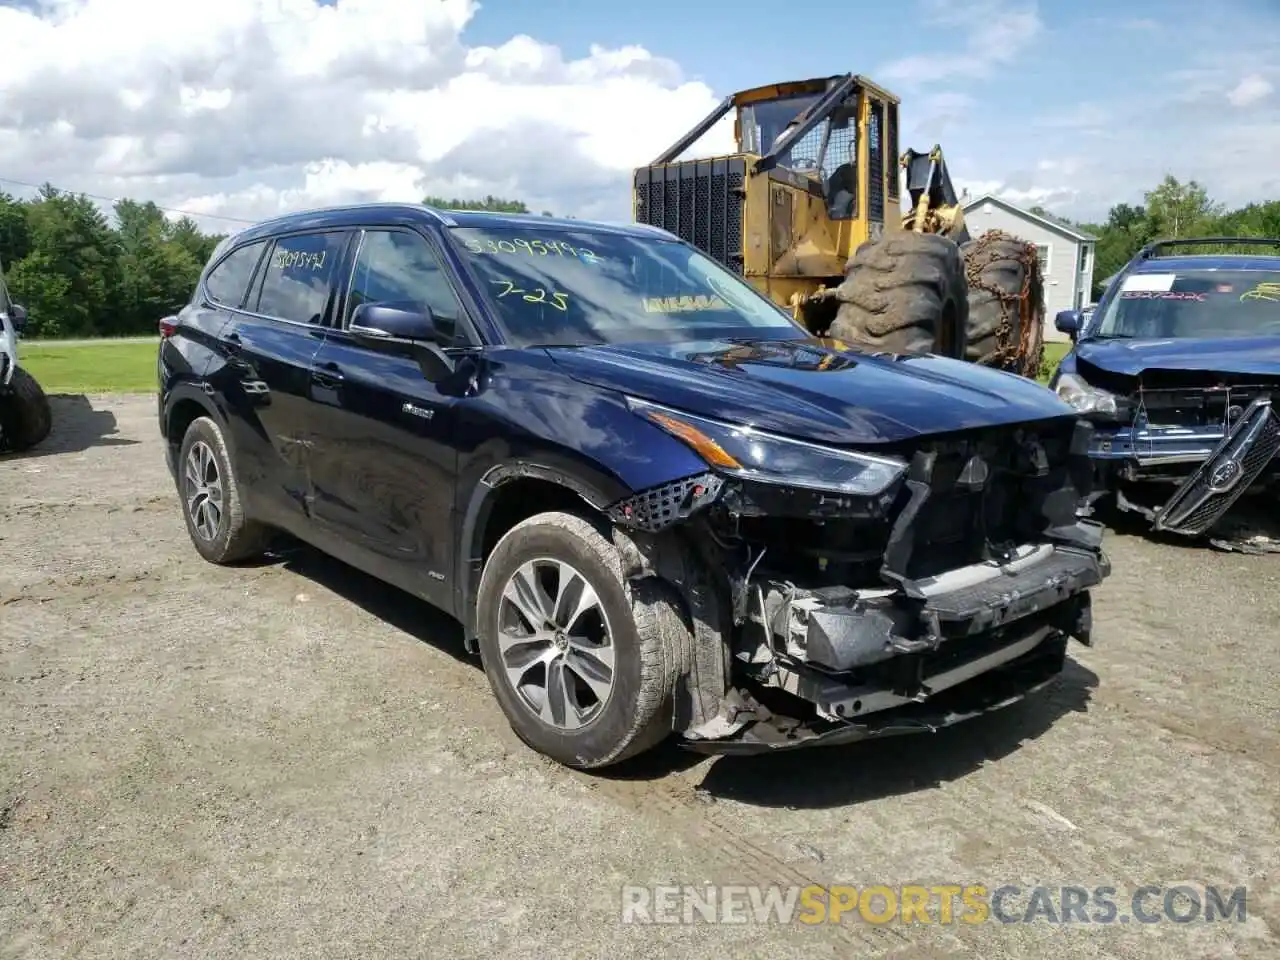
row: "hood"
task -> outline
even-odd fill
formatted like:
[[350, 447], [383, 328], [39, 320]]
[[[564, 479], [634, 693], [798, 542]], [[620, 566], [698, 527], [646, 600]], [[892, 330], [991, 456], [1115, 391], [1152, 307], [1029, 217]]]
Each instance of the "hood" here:
[[556, 364], [576, 380], [720, 420], [747, 423], [770, 432], [831, 444], [891, 443], [931, 434], [1077, 415], [1048, 389], [1025, 378], [969, 363], [932, 356], [864, 353], [828, 339], [783, 340], [616, 345], [547, 349]]
[[1149, 369], [1177, 370], [1257, 375], [1280, 375], [1280, 336], [1225, 338], [1125, 339], [1083, 340], [1075, 347], [1076, 357], [1104, 371], [1115, 374], [1135, 376]]

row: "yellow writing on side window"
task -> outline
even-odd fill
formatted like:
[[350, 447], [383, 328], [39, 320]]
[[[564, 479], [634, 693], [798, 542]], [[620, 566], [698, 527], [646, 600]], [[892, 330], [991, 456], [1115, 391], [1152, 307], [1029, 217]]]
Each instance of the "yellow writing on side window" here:
[[272, 259], [272, 265], [279, 269], [298, 267], [308, 268], [312, 270], [320, 270], [324, 265], [328, 250], [319, 252], [297, 251], [277, 251]]
[[534, 288], [530, 290], [519, 288], [509, 281], [491, 281], [501, 288], [496, 295], [498, 299], [514, 296], [520, 296], [522, 300], [531, 303], [545, 303], [563, 312], [567, 312], [568, 299], [566, 294], [557, 292], [549, 292], [542, 288]]
[[588, 249], [571, 245], [563, 241], [546, 240], [510, 239], [496, 240], [488, 239], [484, 241], [470, 239], [463, 241], [470, 252], [477, 254], [509, 254], [533, 256], [548, 256], [575, 257], [587, 263], [596, 264], [602, 261], [595, 253]]
[[1240, 301], [1255, 300], [1262, 300], [1280, 302], [1280, 283], [1264, 282], [1258, 284], [1252, 289], [1241, 295]]
[[719, 296], [691, 295], [680, 296], [644, 298], [642, 302], [645, 311], [649, 313], [667, 313], [690, 312], [727, 309], [726, 303]]

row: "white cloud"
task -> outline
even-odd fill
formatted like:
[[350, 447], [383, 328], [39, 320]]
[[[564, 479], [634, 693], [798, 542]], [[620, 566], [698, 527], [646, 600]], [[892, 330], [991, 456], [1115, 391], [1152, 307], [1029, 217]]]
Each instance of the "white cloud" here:
[[912, 55], [890, 62], [879, 69], [878, 75], [887, 82], [911, 86], [933, 83], [949, 79], [975, 79], [989, 76], [998, 68], [1016, 60], [1044, 30], [1036, 2], [1014, 2], [1010, 0], [977, 0], [963, 5], [945, 0], [926, 0], [922, 24], [958, 33], [962, 43], [961, 52]]
[[1259, 74], [1255, 73], [1245, 77], [1233, 88], [1227, 94], [1227, 99], [1233, 106], [1242, 107], [1254, 104], [1268, 97], [1274, 90], [1273, 84]]
[[532, 208], [625, 219], [630, 209], [630, 171], [660, 152], [713, 107], [718, 98], [706, 84], [685, 80], [678, 66], [639, 47], [592, 48], [586, 58], [566, 60], [558, 48], [523, 35], [493, 47], [466, 47], [461, 34], [479, 6], [472, 0], [340, 0], [330, 7], [303, 0], [44, 0], [27, 10], [0, 6], [0, 33], [6, 50], [0, 76], [0, 175], [111, 196], [132, 196], [202, 213], [252, 219], [299, 207], [362, 200], [416, 200], [428, 193], [455, 196], [499, 195], [524, 199]]

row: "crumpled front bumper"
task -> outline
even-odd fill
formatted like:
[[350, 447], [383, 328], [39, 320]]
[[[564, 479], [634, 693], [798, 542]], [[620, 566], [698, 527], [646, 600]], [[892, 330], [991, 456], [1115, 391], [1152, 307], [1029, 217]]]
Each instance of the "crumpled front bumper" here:
[[853, 721], [818, 721], [802, 722], [770, 712], [756, 701], [744, 699], [739, 691], [735, 702], [752, 716], [752, 722], [733, 736], [716, 740], [684, 740], [681, 745], [690, 751], [711, 755], [748, 755], [819, 746], [829, 746], [907, 734], [935, 732], [950, 726], [1007, 707], [1054, 683], [1065, 666], [1067, 637], [1061, 634], [1045, 639], [1028, 652], [922, 703], [913, 703]]
[[[1101, 529], [1082, 521], [1075, 535], [1084, 542], [1040, 543], [1012, 562], [978, 564], [886, 591], [794, 591], [781, 603], [760, 588], [756, 625], [770, 634], [771, 652], [754, 663], [759, 690], [737, 689], [712, 721], [684, 734], [687, 749], [718, 754], [752, 753], [934, 730], [1013, 703], [1053, 680], [1063, 668], [1068, 637], [1092, 644], [1090, 589], [1110, 574], [1110, 563], [1100, 548]], [[776, 690], [811, 706], [805, 717], [783, 716], [763, 703]]]

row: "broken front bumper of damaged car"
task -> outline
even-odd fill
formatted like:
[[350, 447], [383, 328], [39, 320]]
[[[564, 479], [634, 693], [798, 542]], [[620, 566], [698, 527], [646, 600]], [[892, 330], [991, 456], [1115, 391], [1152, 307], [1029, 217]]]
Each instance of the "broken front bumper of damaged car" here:
[[[753, 584], [754, 603], [748, 624], [761, 639], [753, 653], [748, 646], [739, 655], [761, 689], [759, 698], [741, 690], [728, 697], [720, 714], [703, 727], [685, 732], [687, 748], [706, 753], [750, 753], [934, 730], [1015, 702], [1052, 681], [1063, 670], [1068, 637], [1091, 644], [1090, 589], [1110, 574], [1109, 562], [1100, 548], [1101, 527], [1083, 520], [1061, 542], [1022, 547], [1007, 561], [976, 564], [890, 589], [860, 590], [829, 588], [805, 590], [792, 584], [769, 581]], [[804, 719], [774, 713], [762, 702], [772, 689], [810, 703], [813, 715]]]

